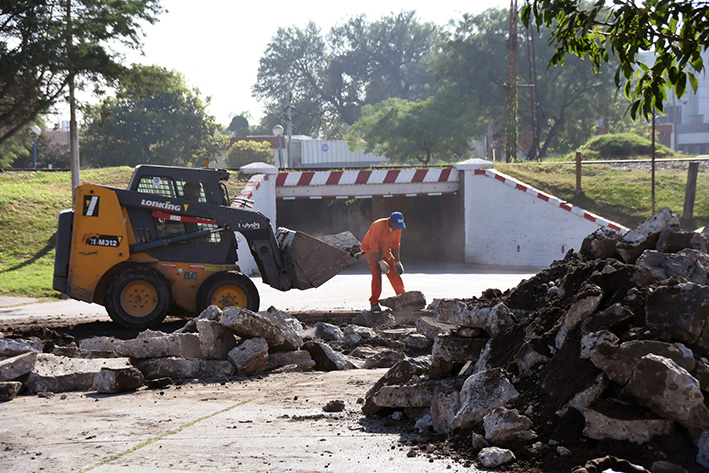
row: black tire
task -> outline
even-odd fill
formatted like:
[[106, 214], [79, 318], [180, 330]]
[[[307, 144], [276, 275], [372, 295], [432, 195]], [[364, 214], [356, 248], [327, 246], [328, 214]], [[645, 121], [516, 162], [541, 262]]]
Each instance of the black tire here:
[[146, 328], [158, 326], [165, 317], [172, 302], [172, 295], [170, 286], [166, 278], [159, 272], [152, 268], [144, 266], [135, 266], [123, 270], [113, 277], [108, 286], [105, 299], [105, 307], [112, 320], [121, 325], [128, 328]]
[[257, 289], [251, 280], [246, 276], [237, 272], [220, 272], [211, 276], [203, 283], [199, 289], [197, 299], [197, 307], [200, 312], [212, 305], [216, 305], [222, 309], [229, 306], [235, 306], [244, 307], [255, 312], [259, 310], [260, 298]]

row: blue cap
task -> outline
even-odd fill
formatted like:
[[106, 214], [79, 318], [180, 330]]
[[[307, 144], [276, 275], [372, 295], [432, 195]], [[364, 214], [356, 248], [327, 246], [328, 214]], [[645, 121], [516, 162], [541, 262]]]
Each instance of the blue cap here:
[[393, 212], [390, 216], [390, 220], [394, 225], [397, 229], [404, 229], [406, 228], [403, 215], [401, 212]]

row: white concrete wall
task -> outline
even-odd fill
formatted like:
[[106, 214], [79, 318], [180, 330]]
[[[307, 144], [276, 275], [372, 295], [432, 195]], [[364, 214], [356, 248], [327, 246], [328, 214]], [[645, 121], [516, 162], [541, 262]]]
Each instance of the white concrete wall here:
[[[253, 175], [232, 206], [240, 208], [248, 208], [243, 201], [239, 203], [238, 198], [248, 199], [253, 202], [251, 209], [264, 214], [270, 221], [274, 235], [276, 230], [276, 177], [279, 169], [266, 163], [252, 163], [241, 168], [241, 172]], [[242, 273], [250, 276], [258, 273], [258, 268], [249, 248], [248, 243], [241, 233], [236, 231], [238, 263]]]
[[[490, 168], [493, 164], [485, 160], [473, 159], [460, 164], [458, 168], [463, 177], [465, 237], [465, 263], [525, 267], [543, 267], [558, 259], [562, 259], [569, 250], [579, 251], [584, 238], [602, 226], [616, 225], [575, 207], [570, 211], [562, 207], [569, 205], [550, 196], [548, 202], [539, 198], [538, 194], [546, 195], [521, 184], [508, 176], [490, 170], [476, 174], [474, 170]], [[588, 218], [597, 218], [595, 223]], [[628, 230], [619, 226], [622, 232]]]

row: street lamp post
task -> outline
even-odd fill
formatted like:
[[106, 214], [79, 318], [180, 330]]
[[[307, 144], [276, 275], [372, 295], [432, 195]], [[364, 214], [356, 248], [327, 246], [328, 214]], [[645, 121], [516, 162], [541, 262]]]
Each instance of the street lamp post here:
[[33, 158], [34, 168], [36, 171], [37, 167], [37, 138], [40, 134], [41, 136], [41, 131], [40, 127], [36, 125], [32, 125], [29, 129], [29, 132], [31, 136], [33, 136], [34, 140], [33, 149]]
[[284, 131], [283, 127], [279, 124], [278, 124], [273, 127], [272, 131], [274, 135], [278, 138], [279, 150], [279, 160], [281, 168], [284, 168], [284, 164], [283, 153], [281, 142], [281, 135], [282, 135]]

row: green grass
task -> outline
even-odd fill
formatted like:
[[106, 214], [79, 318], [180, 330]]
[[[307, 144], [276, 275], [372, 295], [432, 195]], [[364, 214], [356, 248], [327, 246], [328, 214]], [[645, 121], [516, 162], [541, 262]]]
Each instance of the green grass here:
[[[603, 165], [584, 165], [582, 169], [581, 187], [584, 193], [575, 194], [576, 184], [575, 166], [561, 163], [535, 163], [533, 164], [498, 164], [495, 169], [529, 185], [629, 228], [633, 228], [651, 215], [651, 175], [650, 170], [619, 168]], [[655, 175], [655, 210], [668, 206], [676, 215], [681, 216], [683, 209], [687, 176], [686, 163], [667, 169], [657, 169]], [[694, 220], [682, 224], [688, 231], [709, 224], [709, 170], [700, 168], [697, 180], [697, 189], [694, 208]]]
[[[52, 281], [57, 218], [60, 211], [71, 207], [71, 178], [69, 172], [26, 172], [0, 172], [0, 295], [25, 296], [43, 298], [55, 298], [59, 296], [52, 288]], [[606, 218], [632, 228], [650, 216], [650, 172], [641, 170], [630, 170], [601, 165], [587, 165], [583, 167], [582, 187], [585, 193], [575, 196], [575, 166], [557, 163], [535, 164], [497, 164], [496, 169], [542, 191], [546, 192]], [[658, 170], [656, 174], [656, 209], [666, 206], [678, 215], [682, 213], [687, 171], [684, 165], [675, 169]], [[81, 181], [123, 188], [127, 186], [133, 168], [121, 167], [81, 171]], [[709, 224], [709, 172], [705, 168], [699, 174], [694, 212], [695, 220], [685, 228], [690, 229]], [[247, 179], [234, 172], [227, 186], [232, 197], [237, 195]]]

